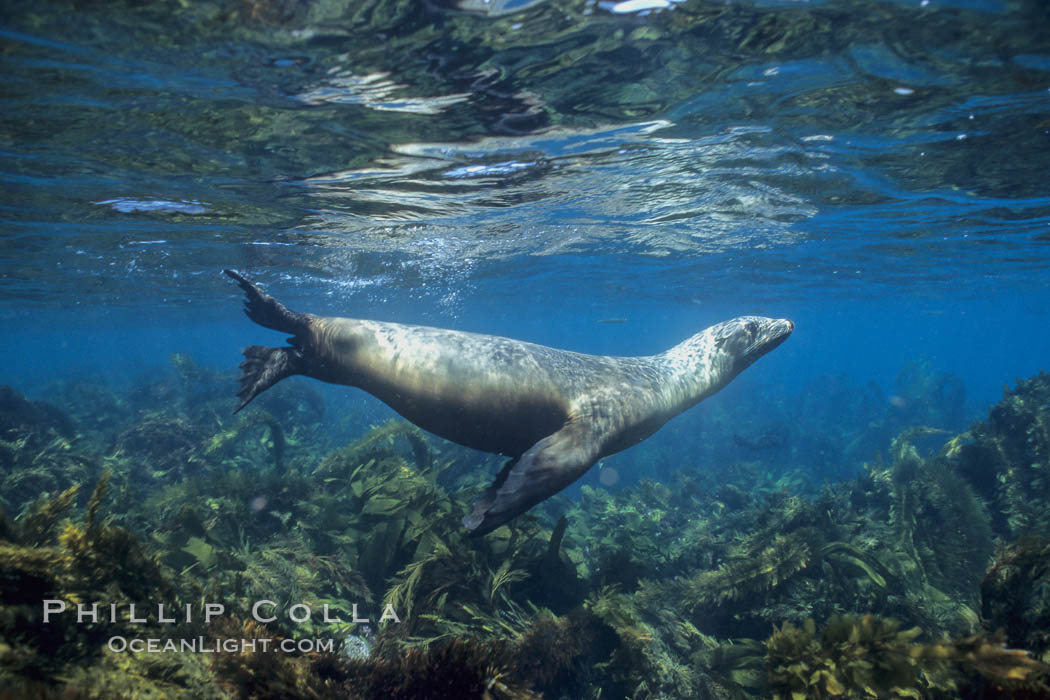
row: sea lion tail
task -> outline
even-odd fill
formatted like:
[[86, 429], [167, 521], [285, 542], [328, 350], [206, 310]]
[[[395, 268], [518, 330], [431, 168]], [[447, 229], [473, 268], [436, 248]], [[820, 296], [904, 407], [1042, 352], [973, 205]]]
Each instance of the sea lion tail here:
[[240, 411], [258, 395], [285, 377], [301, 373], [302, 359], [298, 337], [307, 331], [310, 319], [307, 315], [291, 311], [235, 270], [227, 269], [223, 272], [236, 281], [245, 293], [245, 312], [251, 320], [267, 328], [293, 334], [292, 347], [275, 348], [260, 346], [247, 346], [243, 351], [245, 359], [241, 364], [240, 389], [237, 394], [241, 401], [233, 413]]
[[245, 312], [251, 320], [267, 328], [296, 335], [305, 331], [309, 323], [309, 317], [305, 314], [294, 312], [263, 291], [240, 273], [231, 269], [225, 269], [224, 273], [236, 281], [245, 293]]
[[272, 386], [285, 377], [301, 373], [299, 369], [301, 355], [295, 347], [276, 348], [261, 346], [246, 346], [243, 351], [245, 359], [240, 365], [242, 373], [239, 379], [241, 389], [237, 392], [240, 402], [234, 413], [239, 412], [259, 394]]

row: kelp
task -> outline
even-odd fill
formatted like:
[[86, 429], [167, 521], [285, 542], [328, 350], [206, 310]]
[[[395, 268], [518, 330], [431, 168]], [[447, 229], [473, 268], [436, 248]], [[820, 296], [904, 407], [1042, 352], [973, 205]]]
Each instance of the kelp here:
[[818, 635], [811, 619], [799, 626], [785, 623], [766, 641], [769, 688], [774, 698], [792, 699], [837, 697], [900, 698], [952, 697], [971, 682], [971, 676], [976, 673], [997, 687], [1035, 690], [1043, 687], [1040, 679], [1049, 670], [1022, 651], [1003, 649], [1002, 640], [978, 635], [959, 640], [918, 643], [913, 641], [922, 634], [920, 628], [902, 629], [899, 622], [867, 615], [860, 617], [832, 616]]
[[[618, 642], [607, 659], [598, 665], [615, 687], [628, 696], [637, 698], [678, 697], [695, 697], [699, 691], [693, 669], [685, 661], [689, 656], [683, 653], [693, 646], [687, 643], [686, 650], [676, 650], [659, 630], [660, 614], [643, 609], [636, 597], [622, 592], [615, 587], [600, 589], [589, 597], [584, 608], [611, 628], [616, 634]], [[698, 644], [700, 640], [698, 631], [692, 642]]]
[[0, 506], [12, 511], [16, 511], [41, 494], [53, 493], [96, 478], [100, 472], [97, 462], [79, 449], [79, 440], [70, 419], [54, 405], [47, 402], [29, 400], [10, 387], [0, 385]]
[[208, 456], [220, 454], [231, 460], [244, 460], [247, 464], [258, 463], [258, 457], [248, 449], [251, 436], [256, 426], [263, 426], [268, 430], [258, 443], [271, 451], [274, 471], [283, 472], [285, 465], [284, 458], [287, 446], [287, 439], [279, 421], [267, 411], [256, 408], [240, 415], [231, 426], [226, 427], [211, 437], [203, 447], [204, 454]]
[[[904, 431], [858, 478], [813, 491], [802, 488], [795, 472], [748, 461], [675, 473], [666, 484], [648, 480], [615, 493], [586, 486], [579, 502], [559, 499], [480, 538], [467, 537], [459, 521], [483, 476], [459, 448], [439, 446], [403, 420], [381, 423], [341, 450], [314, 436], [323, 405], [307, 391], [290, 390], [274, 404], [229, 418], [229, 401], [212, 385], [217, 375], [177, 356], [170, 377], [150, 377], [122, 402], [137, 409], [115, 413], [105, 430], [112, 440], [63, 432], [67, 420], [50, 408], [34, 433], [10, 418], [18, 465], [42, 464], [47, 494], [12, 491], [15, 518], [0, 518], [0, 666], [4, 680], [29, 693], [73, 688], [91, 698], [128, 692], [209, 697], [409, 697], [443, 688], [498, 697], [764, 697], [794, 693], [915, 696], [1040, 691], [1042, 667], [1003, 646], [993, 630], [1003, 625], [1009, 644], [1046, 656], [1045, 541], [1009, 539], [1020, 523], [1039, 523], [1040, 509], [1021, 487], [1038, 492], [1043, 453], [1044, 378], [1030, 379], [991, 410], [990, 419], [926, 454], [945, 433], [919, 428]], [[209, 626], [129, 628], [125, 622], [78, 626], [67, 616], [44, 628], [39, 622], [40, 595], [105, 604], [223, 601], [232, 612]], [[106, 634], [154, 632], [161, 635], [337, 641], [332, 651], [271, 654], [222, 652], [210, 666], [191, 654], [127, 655], [104, 649]], [[246, 617], [254, 601], [273, 600], [277, 618], [263, 625]], [[284, 613], [299, 602], [316, 612], [301, 623]], [[881, 676], [855, 662], [866, 655]], [[981, 479], [980, 458], [996, 475]], [[387, 608], [401, 620], [378, 621]], [[993, 517], [1000, 506], [1014, 519]]]
[[391, 578], [383, 603], [404, 611], [410, 619], [400, 630], [409, 645], [426, 645], [436, 640], [467, 634], [485, 638], [514, 637], [524, 628], [528, 613], [516, 600], [523, 593], [536, 592], [527, 599], [535, 603], [545, 603], [543, 592], [531, 584], [545, 561], [545, 542], [542, 531], [527, 526], [503, 527], [487, 541], [473, 540], [457, 529], [451, 528], [442, 535], [430, 531], [422, 537], [412, 561]]
[[684, 580], [684, 596], [693, 603], [693, 607], [710, 606], [743, 599], [748, 596], [775, 588], [788, 579], [807, 567], [812, 560], [813, 555], [804, 533], [797, 532], [786, 535], [777, 535], [767, 544], [753, 548], [721, 564], [717, 569], [700, 572]]
[[921, 457], [913, 442], [918, 436], [932, 434], [928, 429], [913, 429], [895, 438], [891, 447], [893, 461], [889, 467], [871, 466], [870, 475], [874, 488], [888, 504], [895, 556], [889, 559], [897, 577], [906, 582], [909, 588], [926, 590], [924, 595], [938, 597], [944, 594], [972, 608], [977, 606], [981, 574], [989, 564], [993, 548], [993, 533], [988, 509], [965, 479], [941, 456]]
[[1050, 663], [1050, 538], [1043, 536], [1032, 536], [1003, 548], [981, 584], [982, 615], [991, 629], [1003, 629], [1009, 645], [1033, 651], [1044, 663]]
[[[307, 519], [312, 521], [306, 532], [318, 542], [323, 552], [336, 552], [354, 562], [372, 590], [383, 590], [388, 579], [407, 566], [430, 555], [442, 533], [450, 533], [456, 530], [452, 499], [435, 481], [445, 464], [436, 464], [426, 440], [417, 429], [399, 421], [390, 421], [349, 446], [332, 454], [321, 463], [311, 477], [323, 486], [323, 492], [306, 504]], [[409, 447], [415, 466], [407, 462], [395, 446], [402, 438]]]
[[[208, 659], [204, 655], [187, 651], [174, 651], [138, 654], [120, 653], [104, 648], [98, 662], [91, 666], [74, 666], [70, 669], [64, 694], [54, 693], [55, 697], [70, 697], [79, 700], [111, 700], [119, 698], [147, 698], [158, 700], [179, 700], [189, 697], [195, 700], [228, 700], [229, 696], [216, 681]], [[46, 692], [39, 686], [24, 688], [23, 698]]]
[[450, 640], [424, 648], [412, 648], [390, 659], [382, 658], [374, 660], [352, 662], [347, 672], [351, 679], [346, 683], [355, 696], [365, 698], [405, 700], [456, 698], [491, 698], [495, 700], [537, 700], [542, 696], [529, 690], [527, 686], [514, 678], [513, 650], [509, 645], [487, 642], [467, 638]]
[[[980, 579], [991, 560], [994, 540], [989, 509], [944, 455], [921, 456], [914, 444], [917, 439], [941, 433], [930, 429], [918, 428], [904, 432], [892, 442], [890, 464], [877, 459], [858, 480], [827, 489], [822, 506], [838, 524], [838, 541], [849, 547], [830, 554], [829, 560], [861, 572], [880, 585], [866, 601], [858, 598], [847, 609], [907, 619], [934, 633], [944, 633], [958, 636], [976, 632]], [[829, 615], [837, 609], [830, 605], [824, 609]]]
[[[371, 656], [361, 657], [339, 652], [313, 652], [276, 655], [263, 653], [258, 646], [241, 651], [217, 653], [214, 666], [224, 689], [239, 698], [282, 697], [341, 698], [371, 700], [433, 698], [480, 698], [522, 700], [542, 697], [540, 689], [574, 687], [573, 672], [591, 660], [595, 649], [602, 650], [601, 627], [592, 616], [581, 615], [558, 617], [541, 610], [516, 639], [483, 639], [467, 636], [441, 640], [425, 646], [408, 646], [380, 641]], [[271, 645], [281, 642], [281, 635], [261, 624], [229, 617], [214, 623], [212, 633], [219, 637], [251, 641], [268, 640]]]
[[[162, 600], [177, 606], [179, 599], [167, 572], [144, 549], [131, 533], [108, 523], [102, 509], [110, 476], [104, 473], [93, 491], [82, 520], [59, 521], [71, 508], [77, 491], [75, 487], [49, 499], [41, 499], [18, 521], [8, 528], [9, 540], [0, 544], [0, 590], [4, 604], [0, 620], [0, 684], [30, 693], [43, 692], [47, 686], [76, 673], [85, 687], [96, 687], [78, 670], [103, 663], [104, 640], [115, 635], [133, 636], [143, 631], [122, 614], [114, 620], [106, 614], [111, 604], [123, 612], [133, 604], [144, 610]], [[43, 600], [60, 600], [69, 608], [82, 603], [101, 611], [98, 622], [89, 625], [77, 623], [77, 613], [68, 611], [45, 623], [41, 617]], [[107, 693], [91, 690], [86, 696], [104, 697]], [[138, 679], [145, 684], [146, 675]]]
[[150, 412], [118, 434], [109, 452], [111, 460], [127, 462], [149, 470], [141, 476], [172, 481], [180, 480], [190, 473], [200, 470], [203, 466], [200, 456], [204, 439], [204, 431], [184, 418], [155, 412]]
[[1050, 510], [1046, 507], [1050, 499], [1050, 373], [1043, 372], [1025, 381], [1018, 381], [1014, 389], [1004, 389], [1004, 398], [990, 409], [987, 419], [976, 424], [949, 446], [947, 457], [960, 474], [985, 498], [991, 502], [993, 512], [999, 514], [995, 527], [1012, 540], [1050, 531]]

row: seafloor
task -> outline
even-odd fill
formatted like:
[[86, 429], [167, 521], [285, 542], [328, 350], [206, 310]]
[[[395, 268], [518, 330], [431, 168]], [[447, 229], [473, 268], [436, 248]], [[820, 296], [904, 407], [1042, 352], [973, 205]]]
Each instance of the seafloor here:
[[318, 428], [325, 401], [306, 383], [283, 383], [237, 417], [230, 416], [230, 380], [177, 355], [170, 374], [117, 390], [99, 380], [61, 381], [36, 402], [9, 388], [0, 388], [0, 503], [0, 689], [25, 697], [484, 698], [1047, 697], [1050, 638], [1050, 374], [1021, 381], [966, 432], [952, 436], [918, 425], [904, 431], [854, 479], [813, 489], [796, 473], [753, 462], [695, 465], [685, 455], [667, 484], [648, 480], [616, 492], [585, 486], [579, 501], [561, 497], [483, 538], [467, 538], [459, 520], [490, 475], [471, 453], [440, 444], [403, 421], [379, 425], [346, 447]]

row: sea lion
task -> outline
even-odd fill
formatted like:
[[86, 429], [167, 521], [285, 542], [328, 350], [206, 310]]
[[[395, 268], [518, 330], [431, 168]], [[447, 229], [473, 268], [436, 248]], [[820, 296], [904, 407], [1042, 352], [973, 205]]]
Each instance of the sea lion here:
[[660, 354], [642, 357], [591, 356], [501, 337], [403, 324], [303, 314], [291, 311], [234, 270], [224, 270], [246, 292], [245, 313], [259, 325], [293, 335], [286, 347], [247, 346], [243, 351], [239, 412], [257, 395], [287, 376], [299, 374], [332, 383], [359, 387], [383, 401], [402, 416], [427, 431], [467, 447], [512, 457], [462, 522], [475, 534], [487, 533], [569, 485], [603, 457], [619, 452], [647, 438], [673, 417], [721, 389], [757, 359], [782, 343], [795, 328], [790, 320], [746, 316], [719, 323]]

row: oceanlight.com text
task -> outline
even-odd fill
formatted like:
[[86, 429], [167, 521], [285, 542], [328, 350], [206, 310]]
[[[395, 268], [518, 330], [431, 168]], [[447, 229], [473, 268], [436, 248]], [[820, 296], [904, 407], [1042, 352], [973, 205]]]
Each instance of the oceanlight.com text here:
[[221, 639], [210, 639], [203, 636], [189, 639], [131, 638], [115, 636], [108, 640], [107, 645], [110, 650], [116, 653], [128, 652], [139, 653], [183, 652], [202, 653], [257, 653], [285, 653], [334, 652], [336, 639], [272, 639], [268, 638], [240, 639], [229, 638]]

